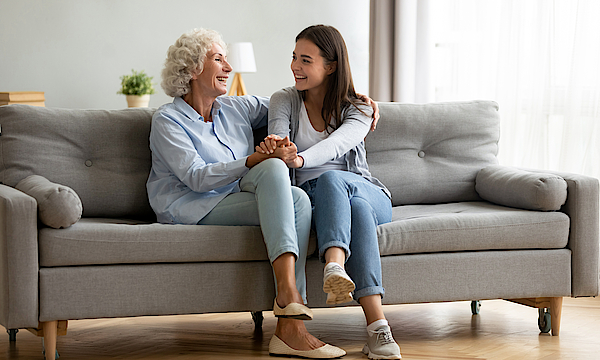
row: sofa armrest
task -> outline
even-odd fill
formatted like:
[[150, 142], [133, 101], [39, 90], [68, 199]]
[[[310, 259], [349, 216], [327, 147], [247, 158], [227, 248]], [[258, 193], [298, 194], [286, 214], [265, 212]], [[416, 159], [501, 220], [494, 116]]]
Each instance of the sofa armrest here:
[[31, 327], [37, 327], [39, 306], [38, 275], [39, 271], [38, 254], [38, 234], [37, 203], [34, 198], [20, 191], [8, 186], [0, 184], [0, 322], [6, 329], [13, 329]]
[[592, 177], [576, 174], [545, 170], [523, 169], [535, 173], [553, 174], [562, 177], [567, 183], [567, 200], [560, 210], [570, 216], [570, 229], [568, 247], [572, 252], [572, 296], [597, 296], [599, 292], [599, 221], [599, 180]]
[[572, 250], [572, 296], [597, 296], [599, 292], [599, 224], [600, 220], [599, 215], [599, 180], [588, 176], [558, 172], [549, 172], [560, 176], [567, 181], [567, 201], [560, 210], [570, 216], [570, 231], [568, 247]]

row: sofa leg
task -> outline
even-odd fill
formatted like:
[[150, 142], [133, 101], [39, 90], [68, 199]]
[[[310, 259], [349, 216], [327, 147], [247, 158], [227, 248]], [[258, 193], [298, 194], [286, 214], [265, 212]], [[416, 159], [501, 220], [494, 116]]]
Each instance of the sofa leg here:
[[255, 324], [255, 331], [259, 331], [258, 332], [262, 331], [262, 326], [264, 317], [263, 316], [262, 311], [255, 311], [251, 312], [252, 318]]
[[563, 297], [547, 297], [545, 298], [533, 298], [511, 299], [506, 299], [506, 300], [528, 306], [540, 309], [540, 320], [542, 315], [545, 309], [550, 309], [550, 329], [542, 329], [541, 324], [539, 329], [543, 332], [548, 332], [551, 330], [553, 336], [558, 336], [560, 332], [561, 317]]
[[8, 329], [7, 332], [9, 336], [9, 342], [16, 342], [16, 336], [19, 331], [18, 329]]
[[56, 346], [58, 321], [50, 321], [48, 322], [43, 322], [42, 326], [44, 334], [44, 342], [45, 360], [55, 360]]
[[552, 297], [550, 300], [551, 325], [551, 327], [553, 336], [559, 336], [560, 330], [561, 320], [563, 297]]

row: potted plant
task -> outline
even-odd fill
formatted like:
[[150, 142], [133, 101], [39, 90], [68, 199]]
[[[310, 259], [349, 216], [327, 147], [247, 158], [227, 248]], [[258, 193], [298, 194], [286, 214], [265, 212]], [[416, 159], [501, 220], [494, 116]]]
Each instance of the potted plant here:
[[117, 93], [126, 95], [126, 98], [128, 103], [128, 107], [148, 107], [150, 95], [156, 93], [152, 83], [153, 77], [148, 76], [143, 70], [139, 72], [132, 69], [132, 75], [124, 75], [120, 77], [121, 81], [121, 90]]

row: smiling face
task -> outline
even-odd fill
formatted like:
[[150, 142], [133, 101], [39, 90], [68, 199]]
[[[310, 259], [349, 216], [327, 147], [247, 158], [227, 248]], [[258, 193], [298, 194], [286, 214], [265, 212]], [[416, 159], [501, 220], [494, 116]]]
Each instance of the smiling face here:
[[294, 75], [296, 88], [301, 91], [321, 88], [326, 89], [328, 76], [335, 70], [333, 65], [329, 64], [325, 64], [325, 59], [321, 56], [319, 48], [311, 41], [304, 39], [299, 39], [296, 44], [291, 65], [291, 69]]
[[224, 51], [221, 46], [215, 43], [208, 52], [204, 61], [202, 73], [193, 77], [193, 81], [197, 81], [200, 86], [200, 90], [204, 96], [216, 97], [227, 93], [227, 80], [232, 68], [228, 62]]

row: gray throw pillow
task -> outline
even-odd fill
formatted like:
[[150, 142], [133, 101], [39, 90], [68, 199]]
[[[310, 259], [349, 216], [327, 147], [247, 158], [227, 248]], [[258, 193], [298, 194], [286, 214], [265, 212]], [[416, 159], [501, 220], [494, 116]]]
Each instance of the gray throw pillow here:
[[80, 199], [74, 190], [66, 186], [50, 182], [49, 180], [44, 177], [37, 175], [31, 175], [19, 182], [16, 186], [17, 189], [35, 198], [38, 205], [38, 215], [41, 222], [46, 225], [53, 228], [66, 228], [74, 224], [81, 218], [83, 207]]
[[486, 167], [479, 172], [476, 178], [476, 190], [480, 197], [488, 201], [501, 205], [530, 210], [547, 211], [553, 211], [560, 210], [561, 206], [566, 202], [567, 194], [567, 182], [561, 177], [554, 174], [531, 172], [510, 167], [494, 165]]

